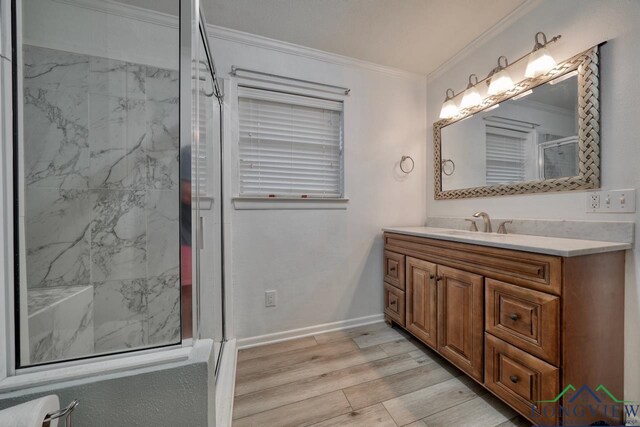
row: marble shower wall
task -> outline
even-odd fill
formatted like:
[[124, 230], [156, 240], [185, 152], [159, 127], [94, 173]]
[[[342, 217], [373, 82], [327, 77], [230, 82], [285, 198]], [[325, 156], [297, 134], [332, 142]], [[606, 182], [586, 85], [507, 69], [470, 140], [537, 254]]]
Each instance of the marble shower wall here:
[[179, 96], [177, 71], [32, 46], [24, 46], [24, 159], [26, 275], [28, 288], [91, 286], [93, 291], [94, 353], [178, 342], [180, 335], [178, 144]]

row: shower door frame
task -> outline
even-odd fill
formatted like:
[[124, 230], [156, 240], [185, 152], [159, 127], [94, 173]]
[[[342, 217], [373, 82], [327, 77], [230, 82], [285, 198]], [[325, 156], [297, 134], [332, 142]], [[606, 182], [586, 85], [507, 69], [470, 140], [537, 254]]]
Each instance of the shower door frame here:
[[[0, 274], [0, 342], [5, 349], [0, 351], [0, 393], [64, 381], [78, 379], [148, 367], [187, 361], [194, 355], [209, 347], [214, 351], [209, 339], [199, 340], [196, 332], [199, 319], [199, 298], [193, 298], [194, 325], [194, 339], [162, 346], [79, 358], [18, 368], [19, 334], [18, 325], [15, 321], [18, 307], [16, 289], [19, 284], [19, 268], [15, 268], [20, 258], [17, 252], [17, 237], [14, 233], [17, 217], [17, 180], [13, 176], [18, 169], [16, 146], [19, 141], [22, 117], [22, 106], [18, 95], [21, 91], [22, 56], [18, 47], [22, 45], [22, 0], [0, 0], [2, 9], [1, 36], [3, 45], [8, 37], [12, 50], [10, 74], [0, 73], [2, 80], [0, 119], [3, 142], [0, 153], [0, 198], [2, 222], [0, 229], [0, 254], [2, 258]], [[193, 34], [200, 36], [200, 0], [180, 1], [179, 31], [180, 35], [180, 106], [179, 133], [181, 142], [185, 136], [191, 141], [192, 123], [191, 108], [182, 108], [191, 106], [191, 73], [183, 71], [183, 60], [189, 57], [188, 71], [191, 66]], [[222, 319], [224, 323], [224, 285], [222, 285]], [[181, 98], [187, 89], [188, 104]], [[223, 120], [221, 107], [221, 134]], [[223, 326], [223, 343], [225, 331]]]

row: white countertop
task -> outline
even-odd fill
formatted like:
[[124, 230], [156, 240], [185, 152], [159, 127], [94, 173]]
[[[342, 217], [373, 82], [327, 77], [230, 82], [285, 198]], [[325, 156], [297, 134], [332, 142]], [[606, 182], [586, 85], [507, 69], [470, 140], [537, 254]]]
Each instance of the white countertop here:
[[626, 243], [573, 239], [517, 234], [498, 234], [429, 227], [389, 227], [382, 230], [386, 232], [458, 242], [537, 253], [569, 257], [631, 249], [633, 245]]

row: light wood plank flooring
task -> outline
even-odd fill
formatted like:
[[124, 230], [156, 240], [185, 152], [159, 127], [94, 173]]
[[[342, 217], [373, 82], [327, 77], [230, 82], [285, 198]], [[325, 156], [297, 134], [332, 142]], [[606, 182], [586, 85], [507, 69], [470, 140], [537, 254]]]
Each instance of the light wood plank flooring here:
[[344, 426], [479, 427], [523, 427], [531, 425], [435, 353], [400, 329], [388, 327], [384, 322], [341, 331], [332, 332], [239, 351], [233, 427], [250, 426]]

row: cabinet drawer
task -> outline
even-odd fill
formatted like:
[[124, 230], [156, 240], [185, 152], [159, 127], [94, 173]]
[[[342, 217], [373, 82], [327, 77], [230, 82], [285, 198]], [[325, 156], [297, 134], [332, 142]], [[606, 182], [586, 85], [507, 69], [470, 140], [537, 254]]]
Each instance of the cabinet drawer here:
[[[553, 403], [539, 403], [543, 400], [553, 400], [559, 392], [559, 369], [489, 334], [485, 334], [485, 386], [506, 402], [536, 423], [536, 425], [557, 425], [556, 411]], [[543, 405], [552, 405], [554, 408], [548, 408], [543, 412]], [[532, 418], [532, 404], [535, 414]]]
[[405, 256], [400, 254], [385, 250], [384, 253], [384, 281], [403, 290], [405, 289]]
[[559, 365], [559, 319], [560, 301], [558, 297], [491, 279], [486, 279], [485, 295], [486, 313], [486, 331], [514, 345], [555, 365]]
[[401, 326], [405, 326], [405, 293], [397, 288], [386, 283], [384, 283], [384, 313]]

